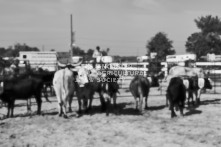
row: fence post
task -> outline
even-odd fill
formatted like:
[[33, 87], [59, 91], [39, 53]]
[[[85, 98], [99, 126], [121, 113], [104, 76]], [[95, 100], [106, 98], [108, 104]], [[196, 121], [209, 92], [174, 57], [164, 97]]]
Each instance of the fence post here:
[[[215, 70], [213, 68], [213, 73], [215, 81], [214, 82], [214, 95], [216, 92], [216, 77]], [[214, 64], [215, 66], [215, 63]]]
[[162, 95], [162, 86], [163, 88], [162, 83], [163, 81], [161, 79], [161, 84], [160, 91], [160, 95]]

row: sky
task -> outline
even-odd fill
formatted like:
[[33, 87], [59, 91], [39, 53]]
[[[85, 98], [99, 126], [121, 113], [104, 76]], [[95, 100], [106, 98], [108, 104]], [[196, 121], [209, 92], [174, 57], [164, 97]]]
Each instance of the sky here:
[[103, 50], [110, 48], [110, 55], [133, 56], [145, 55], [147, 51], [146, 46], [147, 42], [159, 32], [164, 32], [169, 39], [173, 41], [173, 47], [177, 54], [185, 54], [185, 43], [187, 39], [192, 33], [201, 31], [196, 26], [194, 20], [202, 16], [211, 15], [221, 17], [221, 1], [219, 0], [134, 0], [0, 0], [0, 47], [5, 47], [12, 46], [17, 43], [26, 44], [32, 47], [37, 47], [42, 50], [48, 51], [46, 50], [54, 49], [57, 51], [69, 51], [70, 47], [70, 16], [72, 13], [73, 19], [73, 29], [75, 33], [75, 44], [86, 51], [89, 49], [95, 49], [97, 45]]

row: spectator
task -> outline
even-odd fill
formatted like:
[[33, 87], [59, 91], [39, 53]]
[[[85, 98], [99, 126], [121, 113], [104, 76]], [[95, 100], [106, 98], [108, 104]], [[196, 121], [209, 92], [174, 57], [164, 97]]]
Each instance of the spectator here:
[[96, 49], [93, 54], [92, 57], [94, 61], [94, 63], [101, 62], [99, 61], [102, 55], [100, 51], [100, 47], [98, 46], [97, 45]]

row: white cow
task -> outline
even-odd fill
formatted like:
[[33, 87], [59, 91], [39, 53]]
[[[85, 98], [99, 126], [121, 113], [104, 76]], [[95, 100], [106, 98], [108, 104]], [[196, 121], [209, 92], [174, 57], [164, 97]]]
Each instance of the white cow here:
[[168, 77], [172, 76], [173, 77], [181, 77], [185, 76], [189, 77], [193, 77], [197, 76], [199, 78], [203, 78], [205, 77], [205, 73], [203, 69], [201, 68], [194, 67], [194, 68], [179, 66], [175, 66], [173, 67], [169, 70]]
[[72, 98], [74, 94], [74, 81], [73, 72], [67, 68], [59, 70], [55, 73], [53, 80], [53, 84], [56, 96], [58, 101], [59, 115], [60, 116], [62, 116], [63, 113], [64, 118], [67, 118], [66, 107], [68, 102], [69, 104], [69, 111], [71, 111], [71, 108]]
[[194, 67], [194, 68], [179, 66], [176, 66], [172, 67], [169, 71], [168, 75], [165, 77], [164, 82], [166, 82], [166, 85], [169, 85], [170, 79], [174, 77], [187, 77], [185, 78], [192, 77], [205, 78], [206, 76], [206, 75], [203, 69], [201, 68]]

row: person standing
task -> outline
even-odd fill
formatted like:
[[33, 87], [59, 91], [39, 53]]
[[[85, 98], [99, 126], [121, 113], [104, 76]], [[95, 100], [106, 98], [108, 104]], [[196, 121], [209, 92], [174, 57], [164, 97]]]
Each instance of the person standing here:
[[98, 46], [97, 45], [96, 50], [95, 49], [93, 54], [92, 57], [94, 61], [94, 63], [99, 63], [102, 55], [100, 51], [100, 47]]

